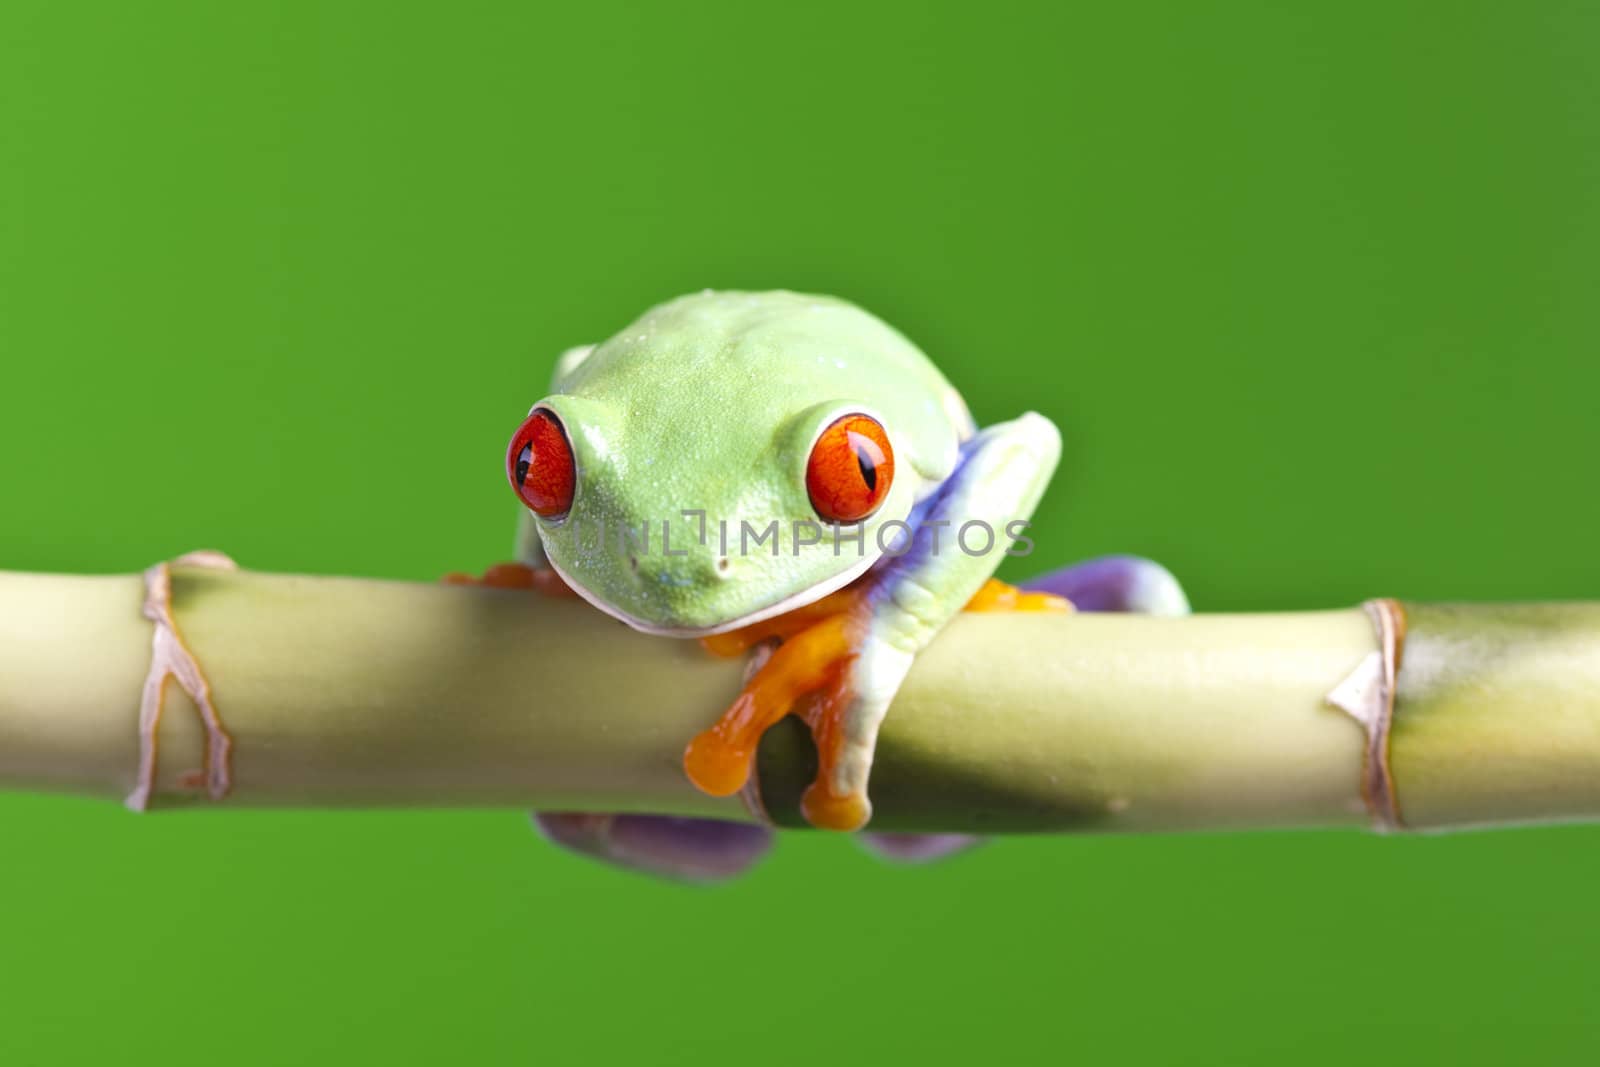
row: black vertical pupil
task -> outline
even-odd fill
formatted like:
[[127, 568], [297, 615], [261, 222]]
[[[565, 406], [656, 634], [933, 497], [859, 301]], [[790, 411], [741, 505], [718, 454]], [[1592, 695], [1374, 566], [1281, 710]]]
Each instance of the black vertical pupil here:
[[[871, 454], [859, 439], [854, 439], [852, 443], [863, 481], [870, 492], [875, 492], [877, 483], [876, 464]], [[856, 435], [852, 434], [852, 438], [856, 438]]]
[[533, 462], [533, 452], [531, 442], [524, 445], [518, 456], [516, 463], [516, 476], [519, 485], [525, 483], [528, 472]]

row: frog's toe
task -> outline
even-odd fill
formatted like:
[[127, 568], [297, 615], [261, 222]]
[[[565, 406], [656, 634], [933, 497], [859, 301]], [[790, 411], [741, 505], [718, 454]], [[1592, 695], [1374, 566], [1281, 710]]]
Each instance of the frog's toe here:
[[681, 881], [701, 883], [721, 882], [741, 875], [766, 855], [772, 846], [773, 833], [765, 827], [721, 820], [634, 814], [533, 813], [533, 822], [542, 835], [558, 846], [617, 867]]
[[810, 824], [821, 829], [848, 831], [860, 829], [870, 820], [872, 807], [866, 791], [866, 772], [869, 768], [876, 737], [875, 722], [863, 753], [859, 737], [851, 738], [852, 726], [860, 734], [859, 721], [852, 723], [853, 716], [858, 716], [860, 698], [849, 676], [841, 677], [804, 710], [803, 717], [811, 731], [817, 754], [818, 768], [815, 778], [801, 796], [801, 813]]
[[912, 655], [883, 643], [867, 640], [849, 666], [802, 714], [811, 731], [818, 758], [818, 775], [802, 796], [801, 809], [807, 821], [818, 828], [845, 831], [860, 829], [870, 820], [872, 809], [867, 790], [879, 729], [892, 700], [911, 665]]
[[865, 826], [871, 818], [872, 806], [864, 790], [857, 790], [838, 795], [825, 783], [819, 779], [806, 788], [801, 801], [802, 814], [811, 825], [819, 829], [847, 832], [858, 830]]

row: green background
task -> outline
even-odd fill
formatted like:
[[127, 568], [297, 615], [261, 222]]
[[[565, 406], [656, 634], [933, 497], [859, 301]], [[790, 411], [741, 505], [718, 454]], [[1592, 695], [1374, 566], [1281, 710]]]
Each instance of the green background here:
[[[422, 578], [504, 556], [514, 509], [500, 470], [502, 445], [563, 347], [603, 337], [657, 300], [700, 287], [796, 287], [854, 298], [919, 340], [989, 422], [1034, 406], [1064, 426], [1067, 457], [1033, 529], [1041, 550], [1007, 576], [1107, 551], [1140, 551], [1172, 565], [1202, 611], [1341, 606], [1371, 595], [1467, 599], [1600, 597], [1594, 468], [1600, 329], [1600, 9], [1585, 3], [1449, 3], [1017, 5], [719, 4], [67, 4], [9, 0], [0, 15], [0, 567], [123, 573], [198, 545], [224, 547], [252, 568]], [[1599, 1047], [1600, 829], [1572, 827], [1406, 840], [1342, 833], [1005, 841], [934, 869], [888, 869], [839, 838], [792, 837], [748, 880], [715, 892], [655, 884], [581, 863], [536, 840], [519, 812], [285, 813], [222, 811], [141, 819], [88, 800], [0, 797], [0, 1059], [7, 1063], [562, 1062], [616, 1056], [639, 1062], [984, 1062], [1001, 1051], [1086, 1064], [1591, 1061]]]

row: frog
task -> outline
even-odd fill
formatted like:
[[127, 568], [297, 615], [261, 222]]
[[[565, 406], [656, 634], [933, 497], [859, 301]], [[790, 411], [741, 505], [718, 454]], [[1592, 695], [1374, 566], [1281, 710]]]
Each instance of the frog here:
[[[715, 797], [746, 792], [763, 732], [792, 713], [810, 727], [818, 771], [801, 798], [801, 813], [817, 829], [855, 832], [871, 822], [870, 777], [880, 728], [916, 657], [963, 611], [1071, 612], [1072, 600], [1056, 592], [1021, 590], [994, 577], [1003, 560], [1031, 551], [1028, 524], [1060, 460], [1062, 435], [1050, 419], [1034, 411], [980, 429], [957, 389], [910, 339], [873, 314], [841, 298], [788, 291], [704, 290], [661, 303], [603, 343], [572, 348], [558, 358], [547, 394], [536, 400], [509, 440], [506, 473], [520, 505], [514, 560], [471, 580], [578, 597], [637, 631], [667, 639], [697, 639], [710, 655], [758, 657], [737, 696], [705, 730], [686, 741], [682, 765], [692, 784]], [[1171, 583], [1137, 568], [1121, 579], [1158, 590], [1157, 599], [1172, 601]]]

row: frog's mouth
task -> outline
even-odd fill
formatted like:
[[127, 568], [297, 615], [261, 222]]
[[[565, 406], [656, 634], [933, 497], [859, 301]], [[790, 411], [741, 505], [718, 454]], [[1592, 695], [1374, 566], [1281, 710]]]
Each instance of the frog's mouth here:
[[883, 553], [879, 552], [864, 557], [845, 570], [800, 592], [732, 619], [698, 627], [679, 627], [662, 625], [638, 618], [608, 602], [586, 587], [547, 556], [545, 561], [573, 591], [595, 608], [641, 632], [652, 635], [683, 638], [699, 638], [732, 631], [801, 608], [850, 584], [876, 564]]

